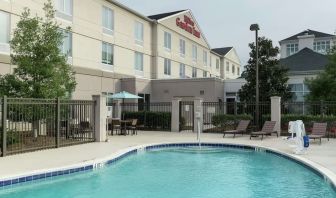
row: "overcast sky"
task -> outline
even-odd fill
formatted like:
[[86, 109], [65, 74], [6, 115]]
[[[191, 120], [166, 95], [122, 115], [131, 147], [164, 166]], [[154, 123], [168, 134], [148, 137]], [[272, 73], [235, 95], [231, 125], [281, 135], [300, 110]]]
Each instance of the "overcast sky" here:
[[307, 29], [311, 29], [327, 33], [334, 34], [336, 29], [336, 0], [117, 0], [125, 5], [145, 15], [149, 15], [185, 9], [190, 9], [193, 13], [211, 47], [211, 48], [232, 46], [236, 48], [243, 65], [248, 61], [249, 55], [248, 43], [253, 42], [254, 38], [254, 34], [248, 30], [251, 23], [258, 23], [261, 29], [260, 35], [272, 39], [274, 44], [279, 45], [278, 41], [293, 35]]

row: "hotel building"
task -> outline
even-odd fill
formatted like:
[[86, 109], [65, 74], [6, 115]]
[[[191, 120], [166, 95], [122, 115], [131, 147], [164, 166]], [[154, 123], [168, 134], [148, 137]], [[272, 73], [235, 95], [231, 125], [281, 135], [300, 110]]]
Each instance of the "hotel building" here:
[[[234, 79], [240, 76], [241, 64], [234, 48], [230, 47], [212, 49], [195, 18], [190, 10], [183, 10], [149, 16], [145, 16], [113, 0], [53, 0], [56, 11], [56, 19], [60, 24], [62, 28], [71, 27], [72, 32], [67, 35], [61, 47], [62, 52], [68, 55], [68, 62], [72, 65], [76, 75], [77, 87], [72, 96], [73, 99], [90, 99], [93, 94], [110, 94], [125, 90], [143, 96], [148, 101], [171, 101], [172, 97], [180, 97], [185, 98], [197, 96], [212, 95], [204, 100], [215, 101], [224, 100], [224, 79]], [[0, 0], [0, 74], [11, 73], [15, 66], [10, 64], [10, 52], [9, 41], [19, 19], [24, 7], [31, 9], [32, 15], [43, 15], [43, 5], [47, 0]]]

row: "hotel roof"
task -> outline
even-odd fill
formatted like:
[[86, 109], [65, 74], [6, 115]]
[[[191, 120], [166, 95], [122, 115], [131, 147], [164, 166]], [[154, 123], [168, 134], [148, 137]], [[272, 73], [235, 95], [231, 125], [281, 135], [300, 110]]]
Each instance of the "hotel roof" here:
[[179, 13], [182, 12], [187, 11], [185, 10], [181, 10], [177, 11], [171, 12], [156, 14], [157, 15], [151, 15], [147, 17], [154, 20], [157, 20], [168, 17], [169, 16], [171, 16]]
[[299, 36], [312, 35], [316, 36], [314, 37], [316, 38], [331, 37], [335, 37], [335, 35], [325, 33], [312, 30], [308, 29], [299, 33], [289, 37], [285, 39], [280, 41], [280, 42], [285, 41], [295, 40], [298, 39]]
[[218, 54], [224, 56], [234, 48], [232, 47], [225, 47], [221, 48], [215, 48], [210, 51], [213, 51]]
[[292, 73], [312, 73], [312, 71], [320, 71], [324, 70], [329, 61], [327, 56], [316, 52], [308, 48], [304, 48], [297, 53], [290, 56], [286, 58], [280, 59], [280, 64], [284, 66], [289, 68], [289, 72]]

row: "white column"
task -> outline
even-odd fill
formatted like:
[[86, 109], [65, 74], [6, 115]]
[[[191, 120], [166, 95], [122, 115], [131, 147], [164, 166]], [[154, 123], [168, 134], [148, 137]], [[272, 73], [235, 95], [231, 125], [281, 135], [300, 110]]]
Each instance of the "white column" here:
[[106, 98], [105, 96], [97, 95], [93, 95], [92, 97], [95, 102], [95, 113], [94, 117], [95, 121], [95, 138], [96, 142], [102, 142], [107, 140], [106, 131], [106, 121], [107, 115]]
[[171, 120], [171, 131], [174, 132], [179, 132], [179, 127], [180, 121], [179, 117], [180, 111], [180, 104], [181, 98], [173, 98], [172, 103]]
[[200, 131], [202, 134], [203, 130], [203, 105], [202, 107], [203, 99], [201, 98], [195, 98], [194, 101], [194, 127], [193, 131], [197, 133], [198, 131], [198, 127], [200, 127]]
[[275, 96], [273, 97], [271, 97], [271, 121], [276, 121], [275, 130], [276, 131], [277, 131], [279, 136], [280, 136], [281, 130], [281, 97]]

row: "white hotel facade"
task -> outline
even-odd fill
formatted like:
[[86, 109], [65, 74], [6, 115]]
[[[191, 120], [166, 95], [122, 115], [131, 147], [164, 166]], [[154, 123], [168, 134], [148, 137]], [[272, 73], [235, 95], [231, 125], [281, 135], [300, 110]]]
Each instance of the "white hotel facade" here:
[[[212, 49], [206, 39], [190, 9], [150, 16], [145, 16], [113, 0], [54, 0], [54, 5], [57, 11], [56, 18], [62, 28], [71, 27], [72, 32], [64, 39], [62, 51], [68, 55], [68, 60], [76, 73], [77, 88], [71, 97], [75, 99], [90, 99], [93, 94], [112, 94], [123, 90], [144, 96], [148, 101], [169, 101], [174, 97], [180, 97], [184, 98], [202, 96], [208, 101], [224, 100], [224, 79], [234, 79], [240, 76], [241, 63], [233, 47]], [[30, 8], [33, 15], [37, 14], [43, 16], [43, 5], [46, 0], [0, 0], [0, 74], [11, 73], [15, 67], [10, 64], [10, 54], [9, 41], [19, 19], [24, 7]]]

